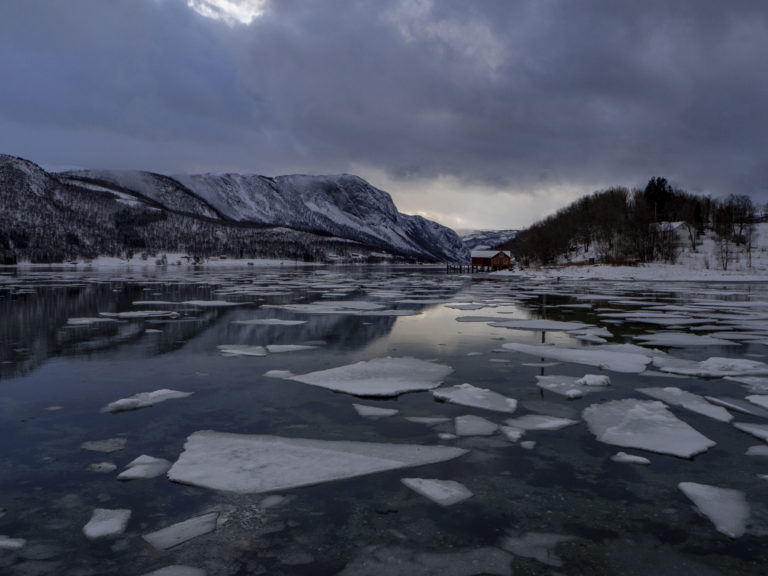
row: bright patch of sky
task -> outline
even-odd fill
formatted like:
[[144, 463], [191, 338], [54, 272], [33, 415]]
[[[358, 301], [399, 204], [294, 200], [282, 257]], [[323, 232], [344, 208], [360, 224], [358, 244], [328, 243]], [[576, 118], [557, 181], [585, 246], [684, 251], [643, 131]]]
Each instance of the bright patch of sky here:
[[254, 19], [263, 15], [267, 0], [187, 0], [187, 5], [202, 16], [218, 20], [222, 20], [231, 26], [238, 24], [251, 24]]

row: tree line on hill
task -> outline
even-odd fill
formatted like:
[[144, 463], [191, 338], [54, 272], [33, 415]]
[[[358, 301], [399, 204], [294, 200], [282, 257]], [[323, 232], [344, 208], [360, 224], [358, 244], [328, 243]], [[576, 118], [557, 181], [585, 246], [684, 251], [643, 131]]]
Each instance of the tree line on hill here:
[[624, 187], [614, 187], [585, 196], [519, 233], [500, 248], [512, 251], [513, 256], [524, 266], [578, 260], [580, 255], [587, 255], [596, 262], [616, 265], [659, 261], [673, 264], [681, 251], [681, 238], [691, 251], [695, 251], [700, 236], [709, 229], [715, 234], [718, 261], [725, 270], [736, 248], [743, 250], [750, 266], [758, 208], [748, 195], [732, 195], [722, 199], [695, 195], [672, 186], [664, 177], [654, 177], [641, 189], [630, 190]]

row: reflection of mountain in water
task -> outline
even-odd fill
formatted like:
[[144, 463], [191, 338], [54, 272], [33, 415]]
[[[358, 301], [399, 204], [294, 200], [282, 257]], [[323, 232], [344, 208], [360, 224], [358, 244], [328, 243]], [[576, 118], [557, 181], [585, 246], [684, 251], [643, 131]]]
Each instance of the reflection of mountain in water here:
[[[0, 283], [0, 378], [7, 378], [33, 370], [51, 357], [120, 350], [121, 356], [136, 357], [165, 353], [187, 345], [204, 350], [219, 344], [298, 344], [322, 340], [326, 347], [360, 348], [389, 333], [397, 320], [394, 316], [367, 316], [328, 314], [304, 314], [263, 306], [320, 301], [333, 290], [334, 299], [365, 298], [368, 291], [376, 291], [382, 282], [402, 280], [390, 272], [335, 276], [336, 287], [324, 286], [317, 280], [331, 277], [321, 273], [261, 274], [257, 280], [252, 277], [163, 277], [146, 280], [89, 278], [80, 276], [67, 283], [47, 275]], [[447, 296], [459, 290], [460, 284], [446, 285], [424, 275], [406, 280], [397, 286], [404, 296], [418, 294]], [[139, 318], [98, 321], [99, 313], [137, 310], [174, 311], [174, 318]], [[236, 320], [251, 320], [260, 318], [276, 318], [307, 321], [291, 327], [232, 323]], [[195, 300], [224, 300], [241, 302], [237, 307], [199, 307], [180, 303]], [[419, 306], [381, 302], [389, 307], [412, 308]], [[239, 297], [230, 290], [245, 286]], [[204, 331], [205, 338], [197, 339]]]

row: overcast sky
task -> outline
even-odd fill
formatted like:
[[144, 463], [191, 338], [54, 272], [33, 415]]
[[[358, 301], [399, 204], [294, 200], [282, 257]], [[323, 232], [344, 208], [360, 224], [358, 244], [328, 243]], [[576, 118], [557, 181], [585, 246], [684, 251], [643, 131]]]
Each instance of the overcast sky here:
[[47, 167], [134, 168], [170, 173], [239, 171], [273, 176], [288, 173], [357, 173], [392, 194], [401, 212], [422, 214], [454, 228], [513, 228], [526, 226], [581, 195], [614, 185], [643, 186], [651, 176], [663, 176], [688, 191], [716, 196], [747, 193], [760, 202], [768, 201], [768, 3], [760, 0], [0, 0], [0, 152], [25, 157]]

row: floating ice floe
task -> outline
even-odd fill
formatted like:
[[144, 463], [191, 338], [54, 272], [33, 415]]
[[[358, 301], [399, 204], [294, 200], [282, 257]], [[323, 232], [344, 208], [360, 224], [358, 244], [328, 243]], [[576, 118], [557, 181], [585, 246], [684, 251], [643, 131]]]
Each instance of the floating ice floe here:
[[601, 327], [592, 327], [579, 330], [569, 330], [568, 334], [582, 341], [597, 344], [602, 344], [607, 342], [606, 338], [610, 338], [614, 336], [607, 328]]
[[563, 375], [550, 375], [546, 376], [536, 376], [538, 387], [570, 399], [582, 398], [585, 394], [596, 391], [596, 387], [589, 387], [577, 382], [581, 379], [576, 377]]
[[106, 317], [94, 318], [81, 317], [79, 318], [70, 318], [66, 321], [68, 326], [89, 326], [94, 324], [107, 323], [113, 323], [119, 321], [114, 318], [104, 318]]
[[393, 397], [408, 392], [429, 390], [438, 387], [445, 377], [454, 370], [449, 366], [407, 357], [398, 358], [386, 357], [306, 374], [294, 376], [290, 379], [300, 382], [354, 395], [368, 397]]
[[370, 443], [347, 441], [329, 441], [271, 436], [229, 434], [210, 431], [198, 431], [187, 439], [183, 452], [168, 472], [168, 477], [173, 481], [219, 490], [241, 493], [261, 493], [312, 485], [384, 471], [445, 461], [466, 454], [466, 450], [452, 447]]
[[125, 319], [139, 319], [162, 318], [177, 318], [181, 315], [177, 312], [171, 311], [145, 310], [139, 310], [137, 311], [115, 312], [100, 312], [99, 315], [104, 318]]
[[162, 475], [170, 468], [171, 462], [167, 460], [146, 455], [141, 455], [126, 465], [126, 469], [117, 476], [117, 480], [130, 480], [152, 478]]
[[142, 538], [158, 550], [166, 550], [197, 537], [215, 531], [218, 516], [218, 512], [211, 512], [200, 516], [194, 517], [148, 534], [143, 535]]
[[242, 303], [233, 302], [221, 300], [191, 300], [180, 303], [187, 306], [204, 307], [229, 307], [241, 305]]
[[455, 418], [455, 431], [457, 436], [488, 436], [493, 434], [499, 429], [498, 425], [484, 418], [473, 415], [463, 415]]
[[81, 444], [81, 448], [91, 451], [109, 453], [121, 450], [124, 448], [127, 441], [125, 438], [112, 438], [108, 439], [95, 441], [88, 441]]
[[641, 373], [652, 360], [650, 355], [642, 354], [635, 351], [630, 351], [625, 347], [614, 345], [595, 346], [579, 348], [566, 348], [549, 345], [533, 345], [518, 343], [506, 343], [502, 345], [503, 349], [555, 360], [593, 366], [624, 373]]
[[760, 408], [768, 409], [768, 395], [750, 395], [746, 397], [746, 400], [756, 405], [762, 407]]
[[410, 309], [388, 309], [383, 304], [367, 301], [338, 301], [324, 300], [324, 301], [306, 304], [296, 304], [276, 305], [264, 306], [288, 311], [309, 314], [339, 314], [361, 316], [408, 316], [421, 314], [419, 311]]
[[664, 388], [638, 388], [637, 391], [674, 406], [680, 406], [689, 410], [723, 422], [729, 422], [734, 418], [724, 407], [714, 405], [709, 402], [703, 397], [680, 389], [676, 387], [666, 387]]
[[353, 404], [353, 407], [360, 416], [375, 419], [392, 416], [400, 412], [397, 409], [385, 408], [370, 406], [359, 404]]
[[658, 366], [663, 371], [692, 376], [715, 377], [753, 375], [768, 374], [768, 364], [759, 361], [740, 358], [713, 357], [700, 362], [694, 362], [678, 361], [671, 364]]
[[448, 417], [406, 417], [405, 420], [412, 422], [426, 425], [433, 426], [449, 422], [452, 419]]
[[512, 442], [518, 442], [525, 433], [522, 429], [510, 426], [501, 426], [499, 429], [506, 438]]
[[755, 446], [750, 446], [747, 450], [745, 454], [749, 456], [768, 456], [768, 445], [757, 445]]
[[202, 569], [180, 565], [171, 565], [146, 573], [141, 576], [207, 576], [207, 572]]
[[218, 345], [217, 348], [223, 356], [247, 356], [262, 357], [268, 354], [267, 350], [262, 346], [243, 345], [231, 344], [227, 344], [223, 345]]
[[102, 411], [115, 413], [125, 411], [137, 410], [145, 407], [149, 407], [167, 400], [183, 398], [190, 396], [192, 392], [184, 392], [168, 389], [161, 389], [151, 392], [144, 392], [136, 394], [130, 397], [118, 400], [110, 403], [102, 409]]
[[5, 535], [0, 535], [0, 550], [18, 550], [22, 548], [26, 545], [26, 540], [22, 538], [11, 538]]
[[473, 496], [473, 493], [462, 484], [458, 482], [451, 480], [428, 479], [422, 478], [402, 478], [401, 482], [419, 494], [442, 506], [449, 506], [465, 500]]
[[742, 431], [746, 432], [768, 443], [768, 425], [762, 424], [757, 424], [738, 422], [734, 422], [733, 426]]
[[511, 566], [512, 556], [506, 552], [494, 547], [482, 548], [464, 551], [453, 551], [444, 553], [428, 552], [397, 547], [391, 548], [372, 548], [368, 547], [356, 558], [349, 562], [337, 576], [376, 576], [384, 574], [388, 576], [411, 576], [422, 575], [465, 576], [480, 573], [498, 576], [511, 576], [513, 572]]
[[513, 413], [517, 407], [517, 400], [502, 395], [487, 389], [476, 387], [467, 383], [450, 387], [437, 389], [432, 391], [433, 396], [438, 400], [460, 405], [507, 413]]
[[286, 345], [272, 344], [266, 346], [269, 353], [284, 353], [310, 350], [319, 348], [315, 345]]
[[729, 340], [683, 332], [660, 332], [658, 333], [634, 336], [634, 339], [640, 341], [645, 345], [652, 346], [675, 347], [710, 346], [738, 346], [738, 343]]
[[281, 379], [289, 379], [295, 376], [291, 371], [283, 370], [270, 370], [264, 373], [265, 377]]
[[267, 319], [238, 320], [230, 322], [233, 324], [248, 325], [284, 326], [296, 326], [306, 324], [307, 320], [287, 320], [272, 318]]
[[500, 544], [501, 548], [510, 552], [514, 555], [535, 559], [545, 564], [556, 567], [562, 566], [562, 561], [555, 553], [555, 547], [561, 543], [571, 541], [576, 539], [575, 537], [555, 534], [531, 532], [521, 536], [510, 534]]
[[684, 422], [675, 417], [662, 402], [625, 399], [599, 404], [594, 404], [584, 410], [582, 414], [590, 429], [600, 442], [624, 447], [643, 449], [659, 453], [688, 458], [706, 451], [716, 443], [704, 436]]
[[724, 379], [738, 382], [744, 384], [752, 392], [758, 394], [763, 394], [768, 393], [768, 377], [750, 376], [739, 377], [737, 376], [726, 376]]
[[131, 510], [125, 509], [110, 509], [96, 508], [93, 512], [90, 520], [82, 529], [87, 538], [92, 539], [111, 537], [119, 535], [124, 532], [131, 515]]
[[511, 427], [526, 431], [539, 430], [558, 430], [565, 427], [573, 425], [578, 423], [578, 421], [566, 418], [561, 418], [553, 416], [531, 414], [507, 420], [504, 422]]
[[741, 537], [745, 532], [750, 513], [750, 509], [744, 494], [740, 491], [691, 482], [682, 482], [677, 485], [694, 504], [698, 512], [708, 518], [714, 525], [717, 531], [733, 538]]
[[518, 330], [541, 331], [573, 331], [582, 330], [595, 327], [591, 325], [578, 322], [573, 322], [537, 319], [515, 319], [517, 320], [495, 321], [490, 323], [491, 326]]
[[628, 454], [622, 451], [620, 451], [610, 458], [611, 460], [618, 463], [626, 463], [644, 465], [648, 465], [652, 462], [649, 459], [641, 456], [633, 455]]
[[745, 414], [766, 418], [768, 418], [768, 410], [746, 401], [738, 398], [704, 396], [706, 400], [711, 403], [724, 408]]

